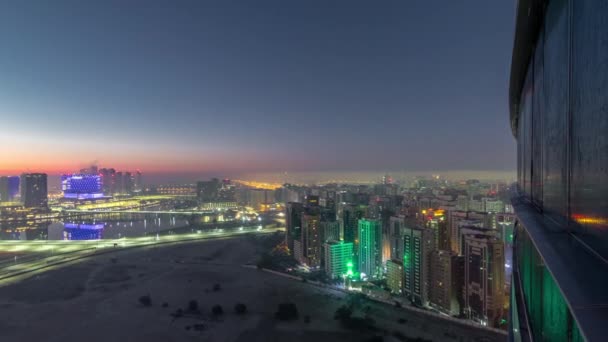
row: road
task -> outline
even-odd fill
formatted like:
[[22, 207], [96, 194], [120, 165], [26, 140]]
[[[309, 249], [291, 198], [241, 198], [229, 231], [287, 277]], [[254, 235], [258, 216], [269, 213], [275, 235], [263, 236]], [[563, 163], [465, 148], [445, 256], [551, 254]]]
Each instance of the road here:
[[284, 230], [284, 228], [259, 228], [257, 229], [237, 229], [228, 231], [218, 230], [188, 234], [183, 234], [114, 239], [110, 240], [98, 240], [76, 241], [67, 240], [51, 241], [47, 240], [19, 241], [8, 240], [0, 241], [0, 286], [12, 282], [59, 267], [64, 266], [92, 257], [103, 254], [124, 251], [135, 248], [143, 248], [169, 244], [194, 242], [209, 239], [220, 239], [249, 234], [267, 234]]

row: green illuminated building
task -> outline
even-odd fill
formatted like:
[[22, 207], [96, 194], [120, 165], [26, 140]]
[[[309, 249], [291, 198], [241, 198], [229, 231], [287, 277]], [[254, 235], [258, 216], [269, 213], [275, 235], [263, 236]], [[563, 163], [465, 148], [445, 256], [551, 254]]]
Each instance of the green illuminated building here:
[[354, 274], [352, 259], [353, 255], [353, 243], [341, 241], [329, 241], [324, 244], [325, 271], [328, 276], [333, 279], [340, 278], [344, 276], [353, 276]]
[[358, 234], [359, 238], [358, 251], [358, 270], [362, 277], [366, 276], [369, 278], [376, 278], [381, 270], [381, 247], [382, 225], [380, 220], [366, 219], [362, 219], [358, 221]]

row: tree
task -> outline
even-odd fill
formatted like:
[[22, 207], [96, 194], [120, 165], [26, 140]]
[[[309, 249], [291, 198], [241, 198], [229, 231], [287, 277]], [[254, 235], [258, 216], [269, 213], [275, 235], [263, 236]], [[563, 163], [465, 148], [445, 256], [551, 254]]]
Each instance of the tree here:
[[241, 303], [237, 303], [234, 309], [236, 314], [241, 315], [245, 314], [247, 312], [247, 308], [245, 304]]
[[212, 308], [212, 314], [216, 316], [222, 315], [223, 313], [223, 309], [221, 305], [214, 305]]
[[198, 302], [195, 300], [190, 300], [188, 304], [188, 311], [194, 312], [198, 311]]
[[151, 306], [152, 303], [150, 295], [146, 295], [139, 297], [139, 303], [144, 306], [147, 307]]
[[219, 283], [217, 283], [213, 285], [213, 291], [216, 292], [221, 290], [221, 287]]

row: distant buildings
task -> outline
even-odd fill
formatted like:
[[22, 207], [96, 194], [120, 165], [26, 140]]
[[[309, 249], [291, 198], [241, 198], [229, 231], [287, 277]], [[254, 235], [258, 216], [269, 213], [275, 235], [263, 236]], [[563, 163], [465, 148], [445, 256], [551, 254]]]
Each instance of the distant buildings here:
[[26, 208], [47, 208], [48, 204], [47, 195], [48, 197], [47, 180], [47, 174], [41, 173], [23, 173], [20, 180], [21, 186], [21, 200]]
[[323, 244], [325, 265], [325, 273], [329, 278], [334, 279], [348, 275], [348, 271], [353, 269], [353, 244], [349, 242], [337, 241], [329, 241]]

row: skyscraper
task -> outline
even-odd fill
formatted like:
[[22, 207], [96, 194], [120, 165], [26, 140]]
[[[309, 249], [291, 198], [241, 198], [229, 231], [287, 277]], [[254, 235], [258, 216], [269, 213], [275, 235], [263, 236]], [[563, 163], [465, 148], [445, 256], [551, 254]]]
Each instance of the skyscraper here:
[[463, 296], [464, 272], [464, 258], [451, 251], [436, 250], [430, 253], [430, 287], [429, 300], [432, 307], [445, 313], [452, 315], [459, 315], [463, 306], [464, 301]]
[[21, 175], [21, 200], [26, 208], [46, 208], [48, 202], [47, 195], [48, 197], [47, 188], [47, 175], [43, 173], [25, 173]]
[[366, 219], [360, 219], [358, 222], [358, 234], [359, 238], [358, 253], [358, 270], [362, 277], [375, 278], [380, 274], [381, 268], [381, 242], [382, 226], [380, 220]]
[[495, 238], [490, 238], [484, 235], [467, 235], [465, 238], [465, 252], [464, 257], [465, 263], [464, 296], [465, 306], [464, 310], [468, 317], [485, 325], [495, 327], [499, 327], [504, 311], [505, 302], [504, 298], [505, 292], [504, 269], [504, 246], [503, 242]]
[[109, 196], [113, 195], [116, 191], [116, 173], [115, 169], [111, 168], [103, 168], [99, 170], [99, 172], [102, 178], [103, 190], [104, 194]]
[[217, 200], [219, 195], [220, 183], [219, 179], [215, 178], [208, 181], [201, 181], [197, 182], [197, 196], [198, 200], [202, 203], [209, 202], [213, 202]]
[[322, 252], [322, 244], [323, 244], [320, 225], [320, 217], [318, 214], [308, 213], [302, 214], [301, 238], [303, 257], [309, 267], [317, 267], [321, 266]]
[[0, 202], [7, 202], [14, 201], [16, 196], [19, 192], [19, 185], [20, 181], [19, 177], [15, 176], [4, 176], [0, 178]]
[[436, 249], [435, 240], [435, 232], [432, 228], [409, 227], [404, 227], [403, 252], [404, 280], [404, 294], [413, 302], [419, 305], [427, 305], [429, 300], [430, 268], [430, 253]]
[[353, 266], [353, 244], [349, 242], [337, 241], [328, 241], [323, 245], [324, 249], [325, 271], [328, 277], [335, 279], [347, 275], [349, 269], [352, 270]]
[[341, 239], [341, 235], [339, 222], [335, 221], [324, 221], [322, 220], [320, 224], [321, 224], [321, 226], [323, 241], [340, 241]]
[[302, 203], [296, 202], [288, 202], [286, 206], [286, 236], [287, 246], [294, 256], [294, 240], [300, 240], [301, 236], [301, 230], [302, 216], [304, 211], [304, 207]]
[[386, 264], [387, 270], [387, 276], [386, 274], [387, 282], [387, 286], [393, 294], [402, 295], [403, 291], [404, 271], [403, 262], [399, 260], [388, 260]]
[[606, 0], [566, 0], [542, 1], [520, 0], [517, 7], [515, 36], [512, 57], [509, 96], [511, 130], [517, 141], [517, 188], [512, 205], [517, 218], [514, 237], [513, 271], [511, 313], [511, 334], [517, 339], [564, 341], [603, 341], [608, 335], [606, 285], [608, 281], [608, 124], [608, 62], [608, 51], [604, 39], [608, 34], [606, 20], [608, 9]]

